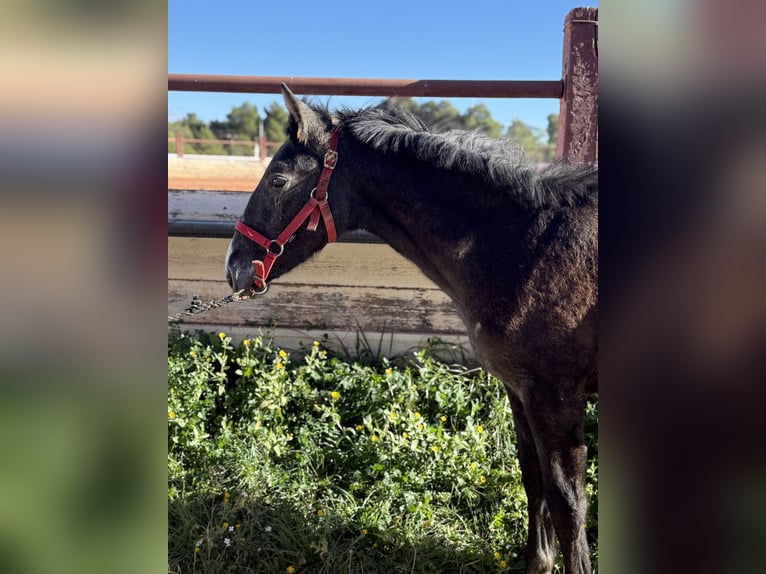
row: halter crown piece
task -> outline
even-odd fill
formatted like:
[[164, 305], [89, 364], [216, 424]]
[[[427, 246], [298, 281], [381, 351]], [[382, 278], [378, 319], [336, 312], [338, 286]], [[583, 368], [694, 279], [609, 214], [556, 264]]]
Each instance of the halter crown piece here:
[[331, 176], [337, 164], [338, 156], [337, 150], [339, 137], [338, 131], [333, 131], [330, 142], [330, 148], [324, 156], [323, 168], [320, 174], [317, 186], [313, 188], [307, 201], [299, 212], [288, 224], [275, 240], [269, 239], [246, 225], [241, 220], [236, 223], [235, 230], [268, 251], [262, 260], [252, 260], [255, 271], [254, 284], [258, 289], [254, 294], [261, 294], [266, 292], [268, 288], [266, 281], [276, 259], [283, 254], [285, 244], [290, 241], [302, 224], [308, 219], [307, 230], [316, 231], [321, 216], [324, 222], [329, 244], [337, 239], [334, 220], [328, 202], [328, 188]]

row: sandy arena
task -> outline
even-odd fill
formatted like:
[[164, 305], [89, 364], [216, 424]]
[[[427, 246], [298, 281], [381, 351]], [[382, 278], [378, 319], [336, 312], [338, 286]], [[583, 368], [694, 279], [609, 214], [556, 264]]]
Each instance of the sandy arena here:
[[257, 185], [270, 160], [261, 161], [251, 157], [195, 155], [186, 155], [181, 159], [172, 154], [168, 154], [168, 190], [218, 190], [252, 192]]

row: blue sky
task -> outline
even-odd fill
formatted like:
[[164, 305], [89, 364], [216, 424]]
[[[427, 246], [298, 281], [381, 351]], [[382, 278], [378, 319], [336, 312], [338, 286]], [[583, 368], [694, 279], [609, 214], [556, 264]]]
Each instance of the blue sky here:
[[[558, 0], [524, 1], [502, 0], [285, 0], [168, 0], [168, 73], [356, 78], [556, 80], [561, 77], [563, 22], [566, 14], [575, 6], [598, 6], [596, 1]], [[276, 94], [228, 94], [168, 92], [168, 118], [175, 121], [192, 111], [204, 120], [223, 119], [233, 106], [249, 101], [261, 110], [282, 97]], [[559, 112], [557, 99], [510, 99], [450, 98], [451, 103], [462, 112], [474, 104], [486, 103], [495, 119], [506, 127], [516, 118], [544, 130], [548, 114]], [[317, 96], [314, 100], [339, 106], [360, 107], [374, 105], [382, 98], [365, 97]]]

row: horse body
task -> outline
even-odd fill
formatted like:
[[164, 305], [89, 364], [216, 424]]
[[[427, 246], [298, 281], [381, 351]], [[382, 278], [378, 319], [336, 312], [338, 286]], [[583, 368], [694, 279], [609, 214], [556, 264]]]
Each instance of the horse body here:
[[[275, 155], [241, 220], [274, 238], [302, 205], [316, 181], [332, 130], [339, 132], [338, 165], [330, 185], [330, 203], [338, 233], [361, 228], [376, 234], [410, 260], [451, 297], [466, 326], [480, 363], [505, 383], [514, 416], [522, 475], [529, 502], [528, 573], [551, 573], [555, 558], [554, 530], [560, 542], [567, 573], [591, 572], [584, 527], [586, 510], [585, 491], [584, 394], [596, 389], [597, 229], [597, 173], [595, 168], [560, 165], [541, 171], [523, 163], [517, 151], [500, 142], [464, 133], [434, 134], [412, 116], [379, 110], [343, 111], [333, 115], [300, 102], [285, 87], [285, 99], [290, 115], [289, 139]], [[226, 257], [227, 277], [235, 290], [249, 287], [255, 280], [251, 261], [264, 254], [262, 248], [235, 234]], [[301, 263], [327, 243], [326, 229], [300, 230], [273, 266], [272, 279]]]

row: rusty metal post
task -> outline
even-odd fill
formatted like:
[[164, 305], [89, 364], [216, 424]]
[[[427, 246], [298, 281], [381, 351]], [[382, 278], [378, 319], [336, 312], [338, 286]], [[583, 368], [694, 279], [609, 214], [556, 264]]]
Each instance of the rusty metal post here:
[[267, 155], [266, 143], [266, 139], [265, 135], [259, 135], [259, 159], [262, 161], [266, 159]]
[[184, 137], [182, 132], [178, 131], [176, 133], [176, 149], [177, 157], [182, 158], [184, 154]]
[[556, 156], [577, 163], [596, 163], [598, 159], [598, 8], [575, 8], [566, 15], [564, 26], [563, 59], [562, 75], [564, 83], [564, 93], [560, 103], [559, 127]]

